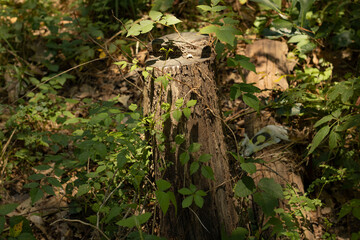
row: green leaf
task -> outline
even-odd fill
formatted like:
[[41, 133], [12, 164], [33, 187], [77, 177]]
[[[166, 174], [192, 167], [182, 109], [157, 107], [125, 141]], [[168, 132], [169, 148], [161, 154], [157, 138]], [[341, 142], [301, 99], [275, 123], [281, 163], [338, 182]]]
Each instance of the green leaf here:
[[178, 109], [179, 108], [183, 105], [184, 99], [182, 98], [180, 98], [176, 100], [175, 105]]
[[139, 23], [140, 25], [141, 33], [145, 33], [150, 32], [153, 28], [154, 22], [151, 20], [144, 20]]
[[256, 189], [256, 187], [254, 181], [251, 177], [245, 176], [240, 180], [238, 181], [234, 189], [235, 195], [235, 196], [240, 197], [246, 197], [253, 193]]
[[309, 36], [304, 34], [300, 34], [302, 35], [295, 35], [290, 38], [287, 42], [290, 43], [297, 43], [302, 41], [310, 39], [309, 38]]
[[159, 21], [160, 19], [163, 15], [161, 12], [157, 11], [155, 11], [151, 10], [149, 13], [150, 18], [155, 21]]
[[136, 110], [138, 106], [135, 104], [131, 104], [129, 107], [130, 112], [131, 111], [135, 111]]
[[166, 14], [163, 18], [164, 19], [161, 19], [165, 21], [165, 25], [174, 25], [183, 21], [180, 20], [174, 16], [170, 14]]
[[34, 174], [32, 175], [31, 175], [27, 178], [30, 180], [32, 180], [37, 181], [42, 179], [46, 176], [43, 174]]
[[201, 28], [199, 32], [202, 34], [207, 34], [216, 33], [219, 29], [220, 27], [216, 25], [208, 25], [208, 26]]
[[260, 111], [260, 102], [258, 98], [255, 95], [247, 93], [243, 95], [243, 99], [244, 103], [258, 112]]
[[308, 155], [312, 153], [320, 144], [328, 134], [330, 130], [330, 128], [327, 124], [326, 126], [322, 127], [316, 134], [311, 144], [311, 147], [309, 151]]
[[258, 186], [259, 188], [269, 195], [277, 199], [281, 199], [284, 197], [283, 194], [283, 190], [280, 184], [279, 184], [272, 178], [263, 178], [259, 181]]
[[191, 195], [187, 197], [182, 201], [182, 208], [186, 208], [190, 206], [191, 206], [191, 205], [193, 201], [194, 196], [192, 195]]
[[33, 182], [26, 184], [22, 187], [27, 188], [35, 188], [39, 186], [39, 183], [37, 182]]
[[126, 156], [125, 151], [121, 151], [117, 156], [117, 167], [120, 171], [122, 169], [127, 162], [128, 160]]
[[210, 179], [215, 180], [214, 177], [213, 169], [209, 166], [204, 166], [204, 164], [201, 168], [201, 172], [204, 177]]
[[245, 171], [250, 174], [252, 174], [256, 172], [256, 165], [253, 163], [241, 163], [241, 168]]
[[47, 170], [53, 167], [49, 166], [50, 165], [40, 165], [38, 166], [33, 167], [38, 170]]
[[174, 0], [155, 0], [152, 5], [153, 5], [152, 9], [151, 10], [164, 12], [171, 8], [173, 5]]
[[168, 182], [168, 181], [161, 179], [160, 179], [156, 181], [156, 184], [160, 191], [165, 191], [171, 187], [171, 183]]
[[191, 189], [186, 188], [182, 188], [178, 190], [179, 193], [183, 195], [190, 195], [194, 193], [190, 190]]
[[305, 26], [304, 25], [304, 24], [306, 17], [307, 12], [311, 9], [311, 7], [315, 0], [298, 0], [299, 3], [300, 1], [300, 11], [299, 18], [301, 23], [301, 27]]
[[191, 109], [186, 107], [186, 108], [183, 109], [183, 113], [186, 118], [189, 119], [191, 115]]
[[352, 208], [349, 204], [344, 204], [341, 209], [339, 213], [339, 217], [338, 220], [339, 220], [351, 212]]
[[281, 12], [277, 5], [271, 0], [251, 0], [251, 1], [260, 3], [278, 12], [278, 13], [282, 13]]
[[53, 177], [49, 177], [46, 179], [48, 183], [54, 186], [62, 188], [60, 187], [62, 187], [61, 183], [55, 178]]
[[30, 191], [30, 196], [32, 201], [32, 205], [33, 204], [40, 200], [43, 196], [44, 195], [43, 190], [42, 190], [38, 188], [32, 188]]
[[344, 131], [353, 127], [358, 126], [360, 125], [360, 114], [356, 114], [358, 115], [351, 116], [342, 124], [340, 126], [337, 130], [340, 131]]
[[0, 215], [2, 215], [3, 216], [8, 214], [12, 212], [16, 209], [19, 204], [15, 203], [10, 203], [12, 204], [8, 204], [0, 205]]
[[355, 207], [354, 209], [353, 207], [352, 213], [354, 217], [356, 217], [359, 221], [360, 219], [360, 207]]
[[100, 142], [96, 142], [93, 146], [96, 151], [96, 152], [101, 158], [105, 158], [105, 157], [107, 154], [107, 149], [106, 145]]
[[148, 212], [141, 215], [136, 216], [136, 215], [129, 217], [129, 218], [118, 221], [116, 224], [123, 227], [133, 228], [134, 227], [138, 227], [139, 229], [140, 225], [141, 225], [147, 222], [150, 218], [152, 214]]
[[339, 145], [337, 144], [341, 141], [341, 137], [340, 134], [333, 129], [332, 129], [329, 135], [329, 147], [332, 151], [334, 149]]
[[159, 190], [155, 192], [157, 200], [159, 203], [160, 207], [163, 212], [164, 216], [165, 215], [169, 207], [170, 203], [170, 199], [168, 194], [162, 191]]
[[211, 8], [211, 12], [218, 12], [226, 9], [226, 7], [224, 6], [214, 6]]
[[179, 158], [182, 165], [186, 164], [190, 159], [190, 156], [188, 152], [185, 152], [181, 153]]
[[262, 210], [267, 216], [271, 216], [275, 215], [274, 209], [278, 206], [278, 200], [279, 199], [275, 198], [269, 194], [264, 192], [257, 192], [253, 194], [254, 201], [260, 206]]
[[175, 143], [178, 145], [180, 145], [185, 141], [184, 134], [180, 134], [176, 135], [175, 139]]
[[199, 168], [200, 166], [199, 162], [192, 162], [190, 166], [190, 175], [194, 174]]
[[55, 196], [55, 193], [52, 187], [48, 185], [42, 185], [42, 187], [41, 187], [47, 194]]
[[204, 201], [203, 197], [199, 195], [195, 194], [194, 197], [194, 201], [197, 206], [201, 208], [203, 207]]
[[196, 105], [197, 101], [198, 100], [189, 100], [186, 105], [188, 106], [186, 107], [190, 107], [189, 108]]
[[213, 10], [211, 9], [213, 8], [207, 5], [197, 5], [197, 9], [198, 8], [205, 12]]
[[207, 162], [211, 160], [212, 156], [211, 154], [203, 154], [199, 157], [198, 161], [200, 162], [204, 162], [203, 163]]
[[81, 195], [87, 194], [90, 190], [91, 188], [89, 184], [83, 184], [79, 186], [78, 191], [76, 195], [78, 197], [83, 196]]
[[141, 32], [141, 26], [139, 24], [135, 24], [133, 25], [132, 25], [128, 31], [127, 37], [132, 36], [138, 36]]
[[201, 144], [199, 143], [192, 143], [189, 147], [189, 152], [192, 153], [196, 152], [200, 150]]
[[274, 28], [285, 31], [288, 30], [286, 31], [291, 31], [291, 30], [293, 26], [293, 24], [289, 21], [282, 19], [276, 19], [271, 23]]
[[227, 240], [243, 240], [247, 239], [248, 231], [248, 230], [242, 227], [237, 227], [236, 229], [232, 231], [230, 238]]
[[241, 33], [241, 32], [232, 26], [226, 25], [224, 26], [222, 26], [216, 30], [216, 36], [219, 40], [229, 44], [229, 45], [234, 46], [235, 36], [236, 35], [240, 35]]
[[174, 110], [174, 111], [172, 115], [173, 116], [175, 120], [179, 122], [182, 115], [182, 111], [178, 109]]
[[314, 126], [315, 128], [323, 124], [324, 123], [326, 123], [332, 120], [333, 119], [335, 118], [331, 115], [326, 115], [328, 116], [325, 116], [316, 122]]
[[[6, 222], [5, 216], [1, 215], [0, 216], [0, 235], [3, 231], [5, 226], [5, 222]], [[0, 207], [1, 209], [1, 205]]]

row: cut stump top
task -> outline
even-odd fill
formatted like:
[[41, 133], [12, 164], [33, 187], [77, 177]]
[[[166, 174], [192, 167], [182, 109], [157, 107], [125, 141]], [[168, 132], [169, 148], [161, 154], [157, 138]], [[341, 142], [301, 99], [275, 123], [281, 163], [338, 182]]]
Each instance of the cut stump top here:
[[188, 32], [181, 33], [177, 33], [169, 34], [159, 38], [155, 39], [147, 45], [150, 52], [150, 57], [147, 61], [145, 65], [157, 68], [176, 67], [180, 67], [186, 65], [191, 65], [208, 60], [212, 60], [214, 56], [212, 49], [210, 45], [210, 40], [209, 36], [196, 33]]

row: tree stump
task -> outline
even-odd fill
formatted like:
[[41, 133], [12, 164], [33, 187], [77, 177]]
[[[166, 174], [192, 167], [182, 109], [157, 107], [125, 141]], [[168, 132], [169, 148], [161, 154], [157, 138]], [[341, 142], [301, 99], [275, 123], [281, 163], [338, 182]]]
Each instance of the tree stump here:
[[[251, 73], [246, 74], [246, 83], [255, 83], [256, 86], [264, 91], [259, 94], [259, 97], [268, 97], [272, 89], [286, 90], [288, 86], [285, 75], [289, 74], [294, 66], [294, 62], [287, 61], [286, 56], [288, 49], [286, 43], [272, 40], [264, 39], [247, 46], [245, 50], [245, 55], [252, 60], [256, 67], [257, 74]], [[272, 178], [284, 187], [288, 184], [298, 189], [299, 195], [303, 195], [305, 191], [301, 173], [305, 170], [298, 164], [301, 160], [298, 154], [291, 151], [291, 149], [287, 148], [286, 143], [281, 146], [281, 144], [274, 145], [256, 153], [256, 157], [262, 159], [267, 163], [263, 164], [256, 164], [257, 170], [252, 176], [256, 184], [263, 178]], [[275, 120], [271, 113], [266, 111], [261, 111], [260, 117], [256, 112], [245, 117], [245, 130], [251, 139], [261, 128], [269, 125], [279, 125]], [[315, 239], [313, 234], [307, 230], [302, 225], [306, 239]], [[257, 211], [257, 220], [263, 219], [263, 213]], [[288, 207], [286, 201], [281, 201], [279, 205]], [[311, 214], [308, 212], [303, 212], [304, 215], [309, 219]]]
[[[155, 180], [164, 179], [172, 184], [171, 189], [175, 194], [177, 203], [177, 214], [172, 204], [165, 215], [160, 211], [160, 235], [169, 239], [215, 239], [220, 239], [222, 230], [229, 234], [235, 227], [237, 223], [237, 216], [232, 199], [233, 193], [230, 177], [227, 153], [222, 126], [221, 114], [218, 103], [217, 90], [211, 65], [214, 58], [214, 53], [211, 46], [209, 37], [193, 33], [175, 33], [153, 40], [150, 44], [150, 58], [147, 62], [147, 66], [153, 67], [152, 76], [147, 77], [144, 90], [144, 115], [152, 115], [155, 123], [155, 130], [163, 133], [164, 138], [152, 138], [154, 164], [155, 168]], [[182, 208], [181, 204], [184, 197], [177, 191], [193, 183], [198, 188], [208, 193], [204, 200], [204, 206], [200, 208], [193, 204], [188, 208]], [[201, 173], [200, 169], [191, 176], [189, 170], [190, 164], [197, 160], [201, 154], [212, 154], [210, 162], [199, 164], [211, 166], [215, 180], [205, 178]], [[184, 106], [190, 100], [198, 100], [188, 118], [183, 114], [178, 122], [173, 116], [173, 112], [180, 106], [176, 106], [176, 100], [184, 98]], [[192, 153], [188, 163], [184, 165], [180, 162], [180, 155], [187, 150], [192, 143], [201, 143], [200, 151]], [[171, 77], [166, 88], [154, 79], [167, 74]], [[165, 103], [170, 105], [170, 116], [164, 122], [162, 116], [168, 112], [160, 106]], [[183, 135], [185, 141], [180, 145], [175, 145], [175, 139], [178, 134]]]

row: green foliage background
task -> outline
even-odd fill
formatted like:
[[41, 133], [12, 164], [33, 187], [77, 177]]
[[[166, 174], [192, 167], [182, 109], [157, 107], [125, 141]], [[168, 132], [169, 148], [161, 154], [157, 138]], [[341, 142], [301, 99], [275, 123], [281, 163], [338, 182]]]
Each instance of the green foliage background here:
[[[240, 25], [246, 20], [235, 12], [229, 1], [189, 1], [186, 9], [174, 1], [122, 0], [74, 0], [69, 2], [42, 0], [0, 1], [0, 114], [1, 184], [11, 184], [15, 176], [26, 176], [22, 191], [28, 192], [33, 205], [44, 197], [62, 193], [69, 203], [70, 217], [90, 224], [103, 239], [114, 239], [129, 234], [127, 239], [162, 239], [151, 235], [151, 222], [156, 222], [155, 207], [148, 207], [157, 204], [165, 214], [171, 204], [178, 208], [187, 208], [194, 204], [201, 208], [207, 193], [192, 183], [176, 193], [171, 191], [171, 184], [164, 180], [155, 182], [151, 177], [151, 147], [143, 136], [149, 133], [159, 138], [167, 138], [154, 130], [154, 120], [142, 115], [141, 106], [133, 104], [126, 109], [121, 107], [117, 98], [107, 101], [86, 98], [81, 100], [65, 97], [67, 89], [81, 81], [81, 75], [91, 68], [92, 63], [114, 62], [121, 70], [140, 71], [146, 78], [152, 70], [141, 65], [133, 52], [137, 42], [148, 42], [151, 35], [158, 36], [180, 31], [194, 31], [213, 36], [218, 63], [226, 63], [226, 67], [242, 74], [243, 69], [256, 72], [250, 58], [235, 53], [239, 41], [250, 42], [248, 36], [255, 35], [262, 38], [281, 39], [287, 43], [291, 51], [289, 55], [299, 62], [289, 78], [290, 88], [271, 101], [263, 102], [253, 95], [260, 90], [246, 83], [232, 85], [228, 95], [232, 102], [239, 98], [249, 107], [258, 112], [265, 108], [275, 112], [284, 125], [296, 128], [313, 127], [311, 139], [296, 145], [304, 149], [302, 157], [304, 166], [314, 170], [308, 175], [307, 195], [299, 197], [291, 185], [284, 189], [272, 179], [263, 178], [256, 187], [250, 175], [256, 171], [255, 163], [262, 159], [244, 158], [237, 153], [232, 154], [245, 175], [235, 183], [234, 192], [236, 197], [248, 202], [251, 196], [269, 219], [262, 225], [249, 221], [247, 226], [239, 226], [228, 239], [261, 239], [263, 230], [271, 228], [273, 238], [282, 236], [292, 239], [300, 239], [305, 220], [302, 210], [314, 210], [318, 207], [326, 207], [322, 193], [334, 188], [347, 193], [348, 199], [335, 208], [337, 219], [327, 219], [323, 239], [336, 239], [336, 233], [329, 231], [347, 216], [353, 224], [360, 220], [360, 197], [358, 192], [360, 179], [359, 136], [360, 63], [359, 59], [360, 43], [360, 5], [358, 1], [271, 0], [238, 1], [242, 10], [255, 9], [256, 14], [248, 30]], [[0, 208], [0, 239], [35, 239], [35, 231], [24, 216], [7, 217], [18, 205], [5, 202]], [[195, 143], [181, 155], [181, 162], [189, 165], [191, 175], [198, 170], [207, 178], [213, 179], [212, 169], [204, 165], [212, 157], [205, 153], [197, 160], [189, 163], [190, 155], [200, 147]], [[196, 101], [179, 99], [176, 109], [169, 109], [163, 119], [171, 115], [179, 121], [182, 115], [189, 116]], [[311, 64], [312, 57], [319, 49], [324, 52], [351, 53], [347, 59], [326, 59], [319, 56], [318, 64]], [[294, 212], [288, 212], [278, 206], [278, 199], [287, 199]], [[360, 229], [350, 225], [350, 239], [360, 239]], [[171, 76], [163, 76], [156, 80], [166, 89]], [[183, 195], [183, 203], [176, 203], [175, 194]], [[179, 135], [176, 143], [180, 145], [183, 139]], [[121, 61], [116, 61], [116, 55], [124, 56]], [[339, 63], [347, 65], [340, 69]], [[10, 191], [6, 187], [0, 191]]]

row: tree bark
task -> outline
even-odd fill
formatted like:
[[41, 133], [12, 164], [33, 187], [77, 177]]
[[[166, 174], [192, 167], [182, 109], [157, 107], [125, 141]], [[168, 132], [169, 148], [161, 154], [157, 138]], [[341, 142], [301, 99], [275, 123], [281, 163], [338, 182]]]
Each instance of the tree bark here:
[[[152, 115], [155, 123], [155, 130], [163, 133], [164, 138], [152, 137], [153, 151], [153, 157], [155, 169], [155, 180], [162, 179], [169, 181], [172, 185], [171, 190], [175, 193], [177, 204], [177, 213], [172, 205], [166, 214], [160, 213], [160, 235], [169, 239], [207, 239], [221, 239], [221, 232], [231, 233], [237, 223], [237, 216], [232, 199], [233, 193], [230, 177], [227, 153], [222, 126], [221, 113], [219, 107], [213, 70], [211, 66], [214, 56], [208, 37], [194, 33], [175, 33], [154, 40], [149, 47], [151, 51], [151, 57], [147, 62], [147, 66], [153, 67], [152, 76], [147, 78], [144, 90], [144, 114]], [[188, 208], [182, 208], [181, 204], [184, 197], [177, 192], [184, 187], [188, 187], [191, 183], [207, 193], [203, 207], [199, 208], [194, 203]], [[198, 159], [201, 154], [212, 154], [210, 162], [199, 164], [211, 166], [215, 180], [205, 178], [201, 173], [200, 167], [198, 171], [190, 176], [189, 170], [190, 164]], [[175, 120], [172, 114], [176, 108], [175, 103], [180, 98], [184, 98], [184, 106], [190, 100], [197, 100], [197, 104], [192, 108], [192, 112], [189, 118], [182, 116], [179, 121]], [[192, 143], [201, 143], [200, 151], [192, 153], [189, 162], [184, 165], [180, 162], [180, 154], [187, 150]], [[166, 89], [155, 78], [169, 74], [171, 78]], [[167, 102], [170, 106], [170, 117], [163, 121], [161, 116], [167, 112], [160, 106]], [[180, 145], [175, 145], [175, 136], [183, 134], [185, 141]], [[161, 48], [172, 49], [167, 56]]]

